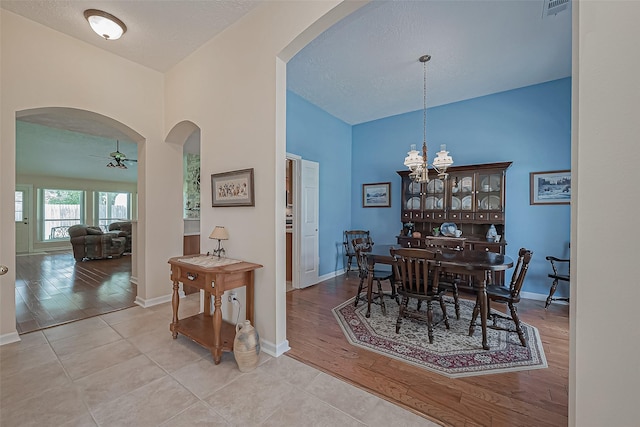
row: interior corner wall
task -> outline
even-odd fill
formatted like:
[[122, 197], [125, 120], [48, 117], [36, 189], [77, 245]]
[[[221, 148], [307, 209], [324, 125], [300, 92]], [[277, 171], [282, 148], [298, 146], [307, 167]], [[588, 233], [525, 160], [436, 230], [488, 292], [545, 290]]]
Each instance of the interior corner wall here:
[[[639, 203], [638, 190], [634, 179], [640, 160], [638, 106], [640, 102], [640, 57], [638, 53], [640, 2], [610, 1], [574, 1], [573, 67], [577, 74], [574, 78], [573, 186], [572, 239], [572, 278], [569, 419], [569, 426], [627, 426], [638, 425], [640, 410], [638, 403], [638, 389], [640, 385], [640, 365], [638, 357], [640, 330], [637, 326], [638, 303], [640, 296], [636, 268], [640, 228], [637, 224]], [[605, 300], [613, 303], [605, 307]]]
[[319, 163], [319, 275], [341, 273], [344, 267], [343, 232], [352, 228], [351, 221], [351, 143], [352, 135], [351, 126], [331, 115], [292, 92], [287, 91], [287, 152], [298, 155], [304, 159]]
[[[441, 144], [446, 144], [456, 165], [463, 165], [509, 161], [514, 162], [507, 171], [505, 240], [509, 243], [505, 251], [515, 259], [519, 248], [524, 247], [532, 250], [534, 254], [524, 288], [525, 292], [548, 294], [550, 283], [547, 277], [550, 267], [544, 256], [568, 257], [570, 234], [570, 205], [529, 205], [529, 172], [571, 169], [571, 78], [566, 78], [545, 83], [427, 109], [427, 134], [429, 158], [433, 159]], [[396, 171], [404, 169], [403, 160], [411, 144], [422, 145], [423, 115], [421, 110], [357, 125], [353, 128], [352, 197], [352, 223], [370, 230], [375, 242], [394, 243], [403, 226], [400, 219], [401, 205], [401, 180]], [[390, 208], [363, 209], [360, 202], [362, 183], [392, 182], [392, 204]], [[568, 294], [568, 289], [558, 287], [558, 295]]]
[[[147, 299], [171, 293], [166, 261], [168, 257], [181, 254], [182, 244], [182, 189], [181, 168], [173, 167], [181, 162], [182, 151], [173, 153], [161, 139], [161, 127], [164, 104], [163, 94], [164, 80], [161, 74], [2, 9], [0, 13], [0, 34], [2, 57], [0, 73], [2, 93], [0, 103], [0, 141], [2, 173], [0, 208], [3, 212], [0, 225], [0, 262], [10, 267], [9, 273], [0, 277], [0, 337], [15, 333], [15, 230], [13, 210], [14, 203], [15, 175], [16, 112], [33, 108], [54, 107], [68, 107], [94, 112], [111, 118], [125, 125], [145, 138], [139, 145], [139, 219], [141, 227], [162, 232], [147, 233], [137, 244], [144, 271], [138, 271], [138, 294]], [[174, 206], [167, 204], [167, 200], [177, 200]]]
[[[262, 340], [280, 349], [286, 341], [286, 312], [275, 308], [285, 306], [285, 203], [284, 173], [286, 152], [284, 140], [280, 141], [277, 135], [284, 135], [284, 130], [277, 128], [277, 105], [285, 105], [285, 88], [277, 85], [277, 81], [278, 55], [302, 33], [340, 2], [336, 1], [311, 1], [307, 2], [264, 2], [240, 20], [200, 48], [167, 73], [165, 91], [166, 96], [165, 133], [180, 121], [189, 120], [201, 128], [201, 175], [208, 178], [211, 174], [249, 168], [254, 168], [255, 207], [211, 207], [211, 181], [207, 178], [202, 180], [201, 230], [211, 230], [216, 225], [225, 225], [231, 235], [225, 246], [228, 256], [242, 259], [264, 265], [255, 274], [255, 323]], [[201, 242], [203, 251], [213, 245], [204, 232]]]

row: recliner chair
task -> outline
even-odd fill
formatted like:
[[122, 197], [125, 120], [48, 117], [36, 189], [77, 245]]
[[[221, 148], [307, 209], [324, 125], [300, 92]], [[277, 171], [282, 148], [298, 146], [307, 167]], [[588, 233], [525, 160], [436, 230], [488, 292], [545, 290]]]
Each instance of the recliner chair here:
[[120, 257], [125, 251], [126, 237], [118, 237], [119, 232], [109, 232], [105, 233], [98, 227], [88, 226], [83, 224], [79, 224], [70, 227], [68, 231], [73, 249], [74, 257], [76, 261], [81, 261], [85, 259], [101, 259], [113, 257]]

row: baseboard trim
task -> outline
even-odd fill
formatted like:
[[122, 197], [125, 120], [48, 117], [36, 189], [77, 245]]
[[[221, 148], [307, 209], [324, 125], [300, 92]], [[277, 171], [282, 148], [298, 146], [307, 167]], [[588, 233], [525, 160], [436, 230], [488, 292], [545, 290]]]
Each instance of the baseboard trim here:
[[11, 343], [21, 341], [19, 334], [15, 331], [7, 334], [0, 335], [0, 346]]
[[274, 357], [278, 357], [282, 355], [287, 351], [291, 349], [289, 345], [288, 340], [285, 339], [284, 341], [277, 345], [271, 342], [261, 339], [261, 350], [270, 355]]
[[[541, 301], [546, 301], [548, 294], [542, 294], [538, 293], [528, 292], [521, 291], [521, 297], [525, 299]], [[556, 304], [569, 305], [569, 303], [565, 301], [554, 301], [552, 302]]]
[[168, 294], [162, 296], [146, 300], [141, 298], [137, 296], [134, 302], [138, 305], [144, 308], [147, 308], [172, 301], [172, 294]]

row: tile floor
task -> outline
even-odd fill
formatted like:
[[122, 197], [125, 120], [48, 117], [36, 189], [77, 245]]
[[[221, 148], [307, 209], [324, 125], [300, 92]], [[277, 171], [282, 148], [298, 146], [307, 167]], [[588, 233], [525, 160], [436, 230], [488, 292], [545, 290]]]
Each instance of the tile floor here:
[[[231, 353], [225, 353], [220, 365], [215, 366], [209, 352], [182, 336], [172, 340], [168, 327], [171, 317], [171, 307], [169, 303], [146, 309], [135, 307], [23, 335], [22, 341], [0, 347], [0, 423], [1, 427], [28, 426], [235, 426], [437, 426], [431, 422], [375, 396], [286, 356], [274, 358], [262, 353], [259, 368], [249, 373], [240, 373]], [[181, 301], [180, 312], [183, 317], [196, 313], [199, 306], [198, 295], [194, 293]]]

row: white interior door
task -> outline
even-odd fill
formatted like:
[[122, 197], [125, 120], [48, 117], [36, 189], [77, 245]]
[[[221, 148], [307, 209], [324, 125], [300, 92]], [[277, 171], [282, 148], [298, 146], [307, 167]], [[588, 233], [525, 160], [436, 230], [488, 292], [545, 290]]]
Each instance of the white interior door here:
[[16, 249], [16, 253], [25, 253], [29, 252], [30, 230], [30, 198], [31, 194], [29, 186], [16, 186], [15, 195], [15, 211]]
[[301, 190], [300, 213], [300, 223], [301, 237], [300, 242], [299, 287], [303, 288], [317, 283], [319, 279], [319, 255], [318, 220], [319, 212], [319, 163], [305, 160], [301, 160], [301, 165], [300, 186]]

